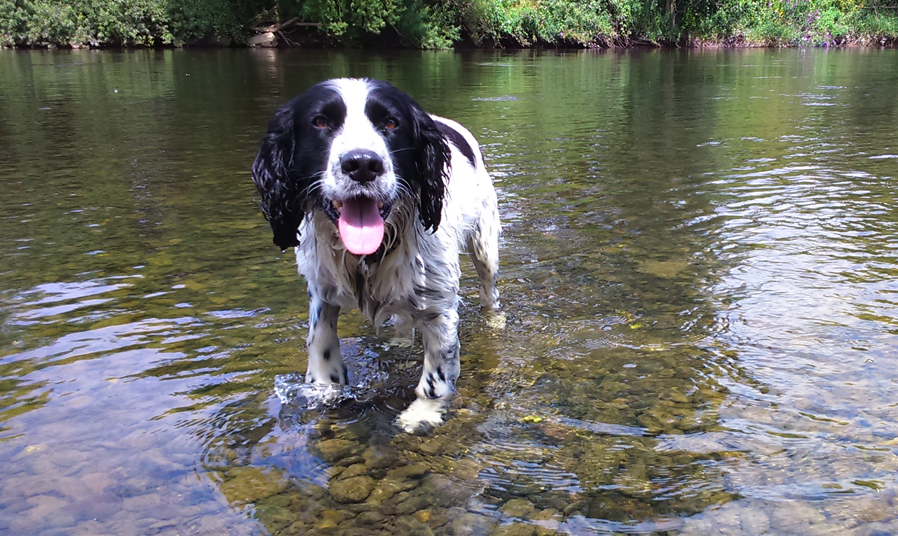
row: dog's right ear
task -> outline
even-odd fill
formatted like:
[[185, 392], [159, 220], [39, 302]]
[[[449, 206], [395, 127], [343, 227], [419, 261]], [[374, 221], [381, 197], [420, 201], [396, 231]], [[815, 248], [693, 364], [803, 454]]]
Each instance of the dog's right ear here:
[[294, 121], [295, 110], [289, 104], [278, 109], [269, 125], [268, 132], [262, 143], [252, 169], [252, 178], [261, 196], [261, 209], [271, 225], [273, 232], [273, 242], [283, 250], [298, 245], [298, 228], [304, 216], [305, 206], [304, 194], [306, 189], [293, 171], [293, 163], [296, 147], [296, 133]]

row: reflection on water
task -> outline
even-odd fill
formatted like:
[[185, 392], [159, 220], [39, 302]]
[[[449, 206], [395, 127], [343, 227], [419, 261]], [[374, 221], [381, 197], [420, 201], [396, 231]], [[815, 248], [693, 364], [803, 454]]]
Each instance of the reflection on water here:
[[[0, 534], [596, 534], [623, 533], [740, 534], [898, 534], [894, 348], [898, 342], [898, 224], [895, 181], [898, 57], [893, 51], [753, 51], [694, 53], [397, 53], [226, 51], [45, 52], [0, 54], [0, 447]], [[354, 312], [340, 326], [355, 389], [314, 410], [292, 398], [290, 374], [305, 370], [306, 297], [288, 255], [279, 255], [254, 202], [248, 167], [272, 109], [316, 80], [343, 75], [384, 77], [411, 93], [430, 111], [462, 121], [481, 139], [500, 197], [506, 327], [497, 329], [478, 313], [474, 274], [463, 279], [461, 391], [446, 424], [425, 437], [402, 434], [393, 421], [413, 399], [421, 343], [377, 332]]]

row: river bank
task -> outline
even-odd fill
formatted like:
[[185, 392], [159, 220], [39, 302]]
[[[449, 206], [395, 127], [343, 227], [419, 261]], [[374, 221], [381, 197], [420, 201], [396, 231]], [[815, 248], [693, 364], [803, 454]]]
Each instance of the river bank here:
[[[476, 44], [470, 38], [460, 40], [449, 47], [439, 47], [443, 49], [467, 50], [474, 49], [551, 49], [560, 50], [658, 48], [701, 49], [781, 48], [816, 47], [827, 48], [898, 48], [898, 35], [867, 35], [849, 36], [832, 42], [814, 43], [809, 40], [798, 42], [783, 40], [755, 40], [742, 35], [723, 38], [691, 38], [679, 42], [667, 41], [656, 41], [644, 38], [626, 38], [600, 35], [588, 41], [578, 41], [560, 40], [552, 43], [540, 40], [523, 43], [511, 36], [505, 36], [497, 40], [485, 40]], [[209, 36], [180, 44], [126, 45], [114, 43], [70, 43], [66, 44], [28, 43], [0, 45], [0, 49], [37, 50], [45, 49], [94, 50], [151, 48], [160, 49], [197, 48], [304, 48], [327, 49], [364, 48], [358, 45], [348, 45], [326, 35], [297, 39], [297, 35], [267, 32], [250, 35], [244, 41], [226, 37]], [[400, 48], [425, 48], [404, 46], [401, 42], [387, 42], [379, 47], [383, 49]]]
[[51, 0], [33, 0], [26, 2], [0, 2], [0, 46], [22, 48], [217, 47], [413, 48], [428, 49], [469, 48], [568, 48], [715, 47], [895, 46], [898, 41], [898, 4], [893, 0], [722, 0], [712, 3], [702, 0], [668, 0], [651, 2], [628, 0], [466, 0], [446, 3], [433, 0], [275, 0], [196, 0], [187, 4], [162, 0], [101, 0], [94, 2]]

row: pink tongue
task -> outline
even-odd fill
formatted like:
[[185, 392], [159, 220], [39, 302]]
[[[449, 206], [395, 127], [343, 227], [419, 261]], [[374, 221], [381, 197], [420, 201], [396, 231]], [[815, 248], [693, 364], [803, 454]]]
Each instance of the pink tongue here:
[[384, 234], [384, 222], [381, 217], [375, 200], [366, 198], [356, 198], [344, 201], [338, 224], [340, 236], [346, 249], [354, 254], [363, 255], [374, 253], [382, 243]]

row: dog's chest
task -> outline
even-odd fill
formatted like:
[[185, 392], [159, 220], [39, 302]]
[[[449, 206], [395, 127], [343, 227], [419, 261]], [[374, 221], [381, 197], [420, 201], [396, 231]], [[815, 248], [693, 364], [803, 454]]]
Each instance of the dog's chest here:
[[417, 299], [417, 289], [421, 280], [420, 273], [411, 266], [403, 267], [392, 264], [369, 263], [362, 261], [346, 271], [353, 298], [362, 313], [373, 321], [377, 321], [379, 317], [392, 315], [419, 308], [422, 304]]
[[428, 297], [427, 275], [429, 271], [420, 256], [411, 256], [405, 251], [396, 251], [375, 262], [349, 255], [329, 255], [325, 257], [313, 258], [298, 256], [298, 267], [309, 283], [316, 288], [324, 300], [344, 308], [359, 308], [363, 315], [378, 324], [395, 314], [413, 317], [416, 311], [424, 310], [432, 305]]

